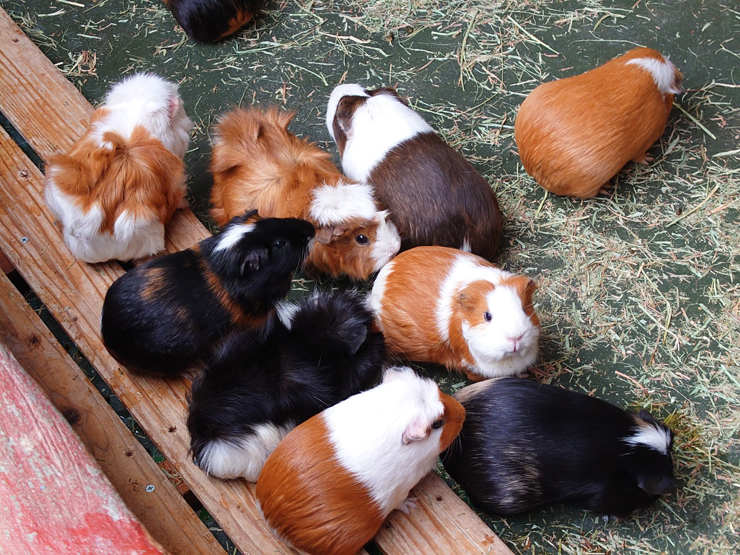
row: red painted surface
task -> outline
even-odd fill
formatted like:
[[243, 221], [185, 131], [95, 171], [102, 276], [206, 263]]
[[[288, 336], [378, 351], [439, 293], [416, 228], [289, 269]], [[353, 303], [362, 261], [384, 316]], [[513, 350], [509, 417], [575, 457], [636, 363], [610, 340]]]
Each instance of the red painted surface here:
[[142, 526], [129, 511], [69, 425], [4, 346], [0, 343], [0, 553], [11, 555], [61, 555], [159, 555], [164, 552], [154, 544]]

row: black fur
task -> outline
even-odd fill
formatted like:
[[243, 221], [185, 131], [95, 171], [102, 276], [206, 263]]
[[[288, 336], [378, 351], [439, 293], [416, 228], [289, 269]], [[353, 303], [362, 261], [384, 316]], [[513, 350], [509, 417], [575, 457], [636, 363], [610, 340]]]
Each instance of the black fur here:
[[215, 42], [235, 32], [251, 19], [263, 3], [259, 0], [165, 0], [165, 4], [168, 6], [176, 20], [183, 28], [189, 37], [197, 41], [206, 43]]
[[[216, 343], [234, 327], [261, 324], [277, 302], [287, 296], [293, 274], [306, 255], [308, 242], [314, 235], [312, 224], [296, 219], [260, 219], [254, 211], [233, 219], [218, 235], [204, 240], [193, 248], [153, 259], [124, 274], [108, 290], [103, 307], [101, 332], [106, 347], [119, 362], [134, 372], [168, 376], [176, 375], [207, 360]], [[219, 242], [229, 230], [243, 225], [255, 225], [254, 229], [243, 235], [232, 247], [216, 252]]]
[[302, 301], [292, 316], [290, 329], [276, 316], [271, 317], [269, 326], [261, 330], [238, 331], [228, 337], [207, 366], [205, 372], [195, 379], [190, 395], [188, 425], [191, 437], [191, 449], [197, 462], [208, 443], [217, 440], [233, 442], [252, 435], [256, 424], [270, 423], [278, 426], [297, 425], [326, 408], [375, 385], [380, 379], [385, 350], [382, 334], [372, 331], [373, 318], [357, 294], [346, 292], [338, 294], [321, 293]]
[[668, 455], [642, 445], [633, 446], [622, 440], [633, 435], [640, 419], [668, 430], [666, 426], [654, 420], [646, 410], [638, 417], [606, 402], [583, 394], [518, 378], [507, 378], [470, 386], [457, 393], [466, 410], [466, 420], [459, 437], [441, 457], [447, 471], [465, 490], [478, 507], [494, 514], [516, 514], [548, 502], [563, 502], [605, 515], [624, 517], [636, 509], [648, 506], [673, 485], [672, 431]]

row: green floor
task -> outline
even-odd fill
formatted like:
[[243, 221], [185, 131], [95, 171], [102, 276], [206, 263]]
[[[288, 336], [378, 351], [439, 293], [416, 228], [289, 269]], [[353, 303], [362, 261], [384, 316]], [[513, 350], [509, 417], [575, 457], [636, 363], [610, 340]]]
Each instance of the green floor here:
[[[491, 181], [506, 215], [505, 244], [499, 261], [505, 268], [537, 278], [541, 285], [535, 304], [542, 322], [541, 360], [531, 374], [538, 379], [584, 391], [631, 409], [646, 407], [675, 428], [678, 487], [652, 509], [620, 522], [604, 523], [596, 514], [553, 506], [515, 518], [483, 517], [515, 553], [734, 553], [740, 551], [740, 242], [740, 6], [735, 0], [595, 1], [425, 1], [269, 2], [263, 16], [236, 37], [217, 45], [199, 45], [187, 40], [161, 2], [140, 0], [0, 0], [1, 4], [90, 101], [99, 103], [112, 80], [139, 70], [150, 70], [177, 81], [196, 128], [187, 161], [194, 209], [207, 223], [209, 129], [216, 115], [237, 104], [277, 104], [298, 113], [291, 129], [335, 153], [323, 122], [329, 91], [340, 82], [397, 86], [432, 125]], [[519, 103], [538, 83], [583, 72], [637, 45], [658, 48], [683, 70], [685, 93], [678, 98], [664, 135], [650, 151], [656, 161], [649, 167], [628, 166], [618, 175], [612, 194], [584, 202], [549, 196], [524, 173], [514, 148], [513, 123]], [[461, 386], [465, 379], [428, 368], [449, 390]]]

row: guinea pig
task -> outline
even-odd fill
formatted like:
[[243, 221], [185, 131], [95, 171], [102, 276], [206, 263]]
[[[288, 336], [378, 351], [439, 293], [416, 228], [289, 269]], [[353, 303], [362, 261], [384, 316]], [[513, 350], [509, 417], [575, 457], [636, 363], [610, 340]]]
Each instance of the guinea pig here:
[[155, 75], [141, 73], [125, 79], [113, 86], [107, 96], [104, 104], [93, 112], [89, 128], [67, 154], [51, 156], [46, 163], [45, 200], [53, 216], [62, 222], [64, 241], [77, 259], [91, 263], [116, 259], [124, 261], [152, 255], [164, 249], [164, 227], [177, 208], [185, 207], [186, 178], [183, 160], [188, 144], [192, 123], [185, 113], [176, 84], [166, 81]]
[[537, 286], [533, 280], [504, 271], [475, 255], [444, 247], [418, 247], [401, 253], [380, 271], [368, 299], [368, 303], [375, 315], [377, 325], [384, 335], [389, 352], [406, 356], [409, 360], [437, 363], [466, 373], [470, 379], [477, 380], [523, 373], [536, 360], [538, 353], [539, 321], [532, 304], [532, 296]]
[[524, 168], [542, 187], [556, 194], [587, 198], [594, 197], [629, 160], [643, 164], [653, 161], [646, 152], [663, 133], [675, 94], [681, 93], [682, 73], [657, 51], [647, 48], [636, 48], [586, 73], [539, 85], [522, 103], [515, 121], [515, 139]]
[[281, 112], [274, 106], [265, 111], [254, 107], [247, 109], [236, 109], [222, 116], [215, 129], [211, 169], [214, 181], [211, 196], [213, 218], [220, 225], [247, 209], [256, 208], [263, 216], [304, 218], [316, 226], [316, 240], [312, 245], [305, 263], [310, 273], [322, 273], [337, 277], [345, 274], [352, 279], [365, 280], [389, 261], [400, 250], [400, 237], [387, 212], [377, 206], [371, 185], [348, 181], [331, 162], [329, 154], [319, 149], [316, 145], [289, 132], [286, 128], [294, 116], [293, 112]]
[[190, 38], [203, 43], [216, 42], [236, 32], [247, 23], [251, 21], [263, 2], [259, 0], [164, 0], [165, 5], [169, 8], [178, 23]]
[[467, 418], [458, 439], [441, 457], [446, 470], [461, 485], [476, 506], [491, 513], [505, 515], [523, 512], [545, 503], [562, 502], [609, 516], [624, 517], [639, 508], [648, 506], [673, 485], [672, 431], [643, 410], [636, 416], [601, 400], [561, 388], [516, 378], [483, 381], [461, 389], [454, 397], [465, 406]]
[[296, 304], [280, 303], [266, 328], [233, 332], [221, 345], [203, 373], [194, 380], [190, 395], [188, 425], [191, 438], [191, 450], [199, 467], [209, 474], [222, 478], [243, 478], [255, 482], [267, 458], [279, 442], [292, 428], [328, 407], [376, 384], [380, 377], [385, 351], [382, 335], [372, 331], [373, 318], [358, 295], [346, 292], [337, 294], [319, 293]]
[[267, 460], [256, 486], [256, 496], [266, 521], [276, 535], [296, 548], [311, 555], [353, 555], [375, 535], [386, 518], [395, 508], [406, 512], [415, 507], [412, 499], [407, 498], [412, 487], [435, 467], [438, 454], [448, 446], [459, 432], [466, 414], [462, 406], [451, 397], [442, 393], [432, 380], [420, 377], [407, 367], [386, 370], [382, 384], [368, 391], [355, 395], [311, 418], [290, 432]]
[[218, 235], [206, 239], [189, 249], [153, 259], [127, 272], [111, 285], [104, 300], [101, 329], [103, 341], [113, 357], [134, 373], [174, 376], [199, 367], [208, 359], [217, 342], [235, 327], [254, 327], [262, 324], [277, 302], [286, 296], [290, 288], [292, 276], [305, 255], [308, 243], [315, 233], [311, 224], [303, 220], [261, 218], [253, 211], [234, 218]]
[[438, 245], [460, 249], [493, 260], [497, 250], [501, 234], [502, 218], [495, 193], [483, 177], [458, 153], [446, 144], [423, 119], [391, 87], [368, 91], [355, 83], [335, 87], [329, 99], [326, 120], [328, 130], [337, 145], [345, 174], [352, 179], [372, 184], [379, 201], [390, 210], [390, 216], [401, 234], [401, 250], [424, 245]]

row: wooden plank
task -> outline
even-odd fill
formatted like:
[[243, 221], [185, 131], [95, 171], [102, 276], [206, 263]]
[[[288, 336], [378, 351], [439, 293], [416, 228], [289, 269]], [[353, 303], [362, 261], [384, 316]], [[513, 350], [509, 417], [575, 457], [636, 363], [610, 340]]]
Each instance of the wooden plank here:
[[[68, 421], [128, 507], [144, 525], [152, 536], [173, 555], [199, 555], [205, 553], [225, 553], [212, 534], [192, 510], [152, 458], [56, 340], [49, 330], [5, 275], [0, 275], [0, 341], [7, 346], [24, 369], [35, 380], [57, 409]], [[147, 486], [153, 486], [153, 491], [147, 491]]]
[[4, 274], [8, 274], [15, 270], [10, 261], [0, 250], [0, 271]]

